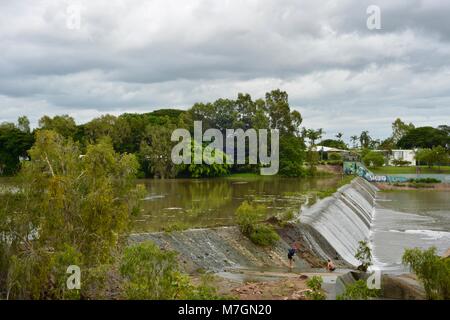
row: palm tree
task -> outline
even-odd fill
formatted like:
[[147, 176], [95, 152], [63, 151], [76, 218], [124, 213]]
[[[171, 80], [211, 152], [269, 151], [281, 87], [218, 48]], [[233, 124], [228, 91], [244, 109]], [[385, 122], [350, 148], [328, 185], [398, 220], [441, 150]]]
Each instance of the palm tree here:
[[358, 140], [358, 136], [356, 135], [354, 135], [350, 137], [351, 143], [352, 141], [353, 148], [356, 148], [356, 144]]

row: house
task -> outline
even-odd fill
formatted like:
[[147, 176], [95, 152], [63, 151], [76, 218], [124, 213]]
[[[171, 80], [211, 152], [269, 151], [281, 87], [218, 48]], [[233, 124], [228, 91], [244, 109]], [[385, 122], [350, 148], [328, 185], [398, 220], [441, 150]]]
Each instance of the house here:
[[415, 150], [407, 150], [395, 149], [388, 153], [388, 165], [397, 165], [414, 166], [416, 165], [415, 154]]

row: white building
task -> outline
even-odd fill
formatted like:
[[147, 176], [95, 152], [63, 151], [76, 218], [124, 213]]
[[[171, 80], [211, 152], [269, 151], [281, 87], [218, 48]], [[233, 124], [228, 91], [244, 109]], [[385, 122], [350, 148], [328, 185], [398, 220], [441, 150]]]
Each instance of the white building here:
[[391, 165], [395, 165], [395, 160], [400, 161], [406, 161], [405, 165], [410, 166], [414, 166], [416, 165], [415, 154], [415, 150], [408, 150], [394, 149], [389, 153], [388, 154], [388, 164]]

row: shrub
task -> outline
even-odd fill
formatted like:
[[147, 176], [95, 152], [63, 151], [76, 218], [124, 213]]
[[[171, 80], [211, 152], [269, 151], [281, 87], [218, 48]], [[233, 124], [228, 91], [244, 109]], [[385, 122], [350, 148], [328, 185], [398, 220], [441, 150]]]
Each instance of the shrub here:
[[382, 153], [381, 152], [369, 151], [363, 158], [363, 160], [364, 164], [370, 167], [379, 167], [383, 165], [384, 163], [384, 157]]
[[396, 160], [392, 160], [392, 164], [395, 166], [406, 166], [411, 164], [411, 162], [405, 160], [401, 160], [395, 159]]
[[121, 274], [124, 278], [123, 293], [126, 298], [138, 300], [147, 299], [157, 300], [162, 299], [166, 300], [169, 299], [217, 299], [222, 298], [216, 294], [216, 289], [210, 285], [210, 279], [202, 278], [202, 283], [197, 286], [192, 284], [189, 276], [180, 272], [176, 258], [176, 253], [172, 251], [164, 251], [159, 249], [154, 243], [147, 242], [126, 248], [121, 262], [120, 269]]
[[248, 236], [251, 241], [256, 244], [262, 246], [268, 246], [272, 245], [277, 241], [279, 240], [279, 236], [271, 225], [261, 224], [256, 224], [252, 229], [249, 235]]
[[261, 205], [251, 205], [248, 201], [244, 201], [237, 210], [236, 213], [237, 224], [238, 224], [242, 233], [246, 236], [254, 243], [258, 245], [265, 246], [271, 245], [277, 241], [279, 237], [272, 226], [262, 223], [262, 221], [266, 216], [266, 207]]
[[342, 160], [342, 155], [339, 153], [329, 153], [328, 158], [330, 160]]
[[359, 246], [356, 253], [355, 254], [355, 258], [361, 263], [359, 267], [358, 265], [358, 270], [365, 272], [367, 271], [368, 267], [372, 265], [372, 255], [371, 250], [366, 241], [359, 241]]
[[311, 300], [324, 300], [326, 297], [322, 289], [323, 278], [320, 276], [313, 276], [313, 277], [309, 279], [306, 283], [310, 291], [306, 291], [305, 294], [306, 297]]
[[354, 283], [350, 285], [346, 286], [345, 292], [341, 295], [337, 295], [337, 300], [366, 300], [370, 298], [374, 298], [379, 296], [379, 294], [380, 290], [376, 289], [369, 289], [365, 280], [359, 280]]
[[407, 180], [410, 182], [417, 183], [441, 183], [441, 180], [433, 178], [419, 178], [415, 179], [411, 179]]
[[409, 266], [423, 284], [428, 299], [435, 300], [439, 300], [443, 299], [446, 300], [450, 299], [450, 258], [444, 259], [437, 255], [435, 246], [426, 250], [422, 250], [418, 248], [410, 249], [406, 249], [403, 255], [402, 260], [403, 263]]

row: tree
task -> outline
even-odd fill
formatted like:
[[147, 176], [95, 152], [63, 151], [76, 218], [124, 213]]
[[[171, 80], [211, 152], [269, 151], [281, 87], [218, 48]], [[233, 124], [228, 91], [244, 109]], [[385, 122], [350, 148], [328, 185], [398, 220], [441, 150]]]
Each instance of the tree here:
[[154, 177], [158, 177], [162, 179], [175, 177], [179, 168], [172, 162], [171, 155], [173, 144], [171, 141], [171, 133], [176, 129], [175, 125], [168, 124], [164, 126], [152, 125], [146, 126], [145, 134], [141, 143], [139, 154], [142, 159], [141, 163], [148, 164], [147, 171], [153, 174]]
[[400, 118], [397, 118], [392, 124], [392, 139], [395, 144], [404, 136], [410, 132], [411, 130], [415, 128], [415, 126], [411, 123], [407, 124], [403, 122]]
[[17, 128], [21, 131], [25, 133], [30, 133], [30, 123], [29, 119], [25, 116], [22, 116], [18, 118], [18, 123]]
[[335, 136], [338, 140], [338, 141], [342, 141], [343, 133], [342, 132], [338, 132]]
[[432, 247], [426, 250], [422, 250], [418, 248], [410, 249], [406, 249], [401, 260], [404, 264], [409, 266], [423, 284], [428, 299], [435, 300], [450, 300], [450, 258], [443, 259], [436, 254], [436, 247]]
[[398, 147], [403, 149], [422, 148], [431, 148], [435, 147], [440, 146], [447, 148], [450, 144], [450, 137], [449, 133], [443, 130], [436, 129], [432, 127], [420, 127], [418, 128], [412, 129], [399, 140], [397, 144]]
[[350, 137], [350, 139], [352, 143], [353, 148], [356, 148], [357, 147], [358, 137], [357, 135], [354, 135]]
[[368, 131], [362, 131], [359, 137], [360, 144], [362, 148], [369, 148], [370, 146], [371, 138]]
[[85, 280], [78, 297], [86, 295], [92, 287], [97, 287], [93, 275], [98, 267], [113, 263], [113, 253], [117, 251], [126, 239], [122, 237], [128, 229], [131, 214], [137, 214], [140, 201], [144, 194], [143, 186], [135, 187], [135, 176], [138, 165], [136, 158], [132, 155], [115, 153], [109, 140], [102, 140], [97, 144], [88, 146], [83, 157], [77, 144], [53, 131], [39, 130], [36, 134], [36, 141], [29, 153], [32, 160], [25, 162], [19, 175], [21, 188], [16, 192], [3, 195], [3, 205], [0, 209], [0, 233], [7, 236], [0, 238], [0, 251], [7, 252], [7, 263], [0, 272], [0, 278], [4, 274], [9, 297], [22, 299], [29, 298], [41, 299], [48, 298], [74, 298], [75, 291], [69, 292], [65, 291], [66, 270], [68, 265], [75, 264], [82, 268]]
[[362, 159], [363, 159], [364, 164], [370, 167], [379, 167], [383, 165], [385, 161], [383, 154], [380, 152], [373, 151], [369, 151], [366, 155], [364, 155]]
[[[34, 139], [33, 135], [29, 132], [21, 130], [12, 123], [2, 123], [0, 126], [0, 175], [15, 175], [20, 168], [20, 159], [27, 159], [27, 151], [33, 145]], [[22, 120], [22, 124], [24, 124], [24, 120]]]
[[303, 137], [308, 139], [309, 141], [308, 149], [307, 154], [306, 160], [308, 161], [309, 167], [309, 174], [313, 176], [315, 175], [317, 168], [317, 164], [319, 160], [318, 151], [317, 153], [316, 146], [316, 141], [320, 139], [322, 137], [323, 133], [323, 129], [321, 128], [317, 130], [311, 129], [306, 129], [304, 128], [302, 133]]
[[77, 130], [77, 127], [74, 119], [68, 115], [60, 115], [62, 116], [57, 115], [52, 118], [48, 116], [43, 116], [39, 121], [39, 128], [45, 130], [52, 130], [67, 138], [70, 137], [74, 137]]

